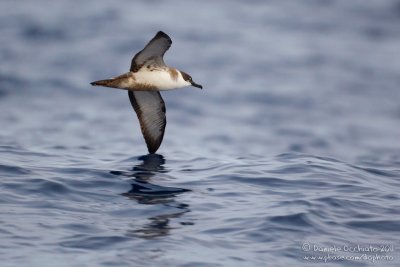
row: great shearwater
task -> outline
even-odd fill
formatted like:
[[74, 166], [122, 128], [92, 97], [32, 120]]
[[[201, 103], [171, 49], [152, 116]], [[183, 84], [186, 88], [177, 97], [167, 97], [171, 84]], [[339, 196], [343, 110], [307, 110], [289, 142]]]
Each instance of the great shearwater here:
[[165, 104], [159, 91], [168, 90], [189, 86], [193, 86], [202, 89], [202, 85], [198, 84], [193, 81], [191, 76], [184, 72], [171, 67], [166, 66], [163, 59], [165, 52], [170, 48], [172, 41], [168, 35], [160, 30], [150, 42], [132, 58], [130, 71], [114, 78], [92, 82], [91, 85], [96, 86], [102, 86], [127, 90], [131, 104], [137, 115], [140, 123], [142, 133], [146, 142], [149, 153], [155, 153], [161, 144], [164, 134], [166, 123], [166, 114]]

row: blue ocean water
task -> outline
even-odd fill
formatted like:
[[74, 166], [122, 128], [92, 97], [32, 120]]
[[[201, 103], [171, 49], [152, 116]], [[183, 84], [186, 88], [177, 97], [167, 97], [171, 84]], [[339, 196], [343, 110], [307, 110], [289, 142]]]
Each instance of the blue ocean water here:
[[[400, 266], [400, 89], [400, 1], [226, 1], [59, 1], [0, 1], [0, 266]], [[148, 155], [136, 118], [125, 91], [89, 86], [90, 81], [114, 76], [127, 71], [132, 57], [160, 29], [172, 36], [173, 45], [164, 58], [167, 63], [191, 74], [205, 89], [188, 88], [162, 93], [167, 106], [167, 128], [163, 143], [157, 155]]]

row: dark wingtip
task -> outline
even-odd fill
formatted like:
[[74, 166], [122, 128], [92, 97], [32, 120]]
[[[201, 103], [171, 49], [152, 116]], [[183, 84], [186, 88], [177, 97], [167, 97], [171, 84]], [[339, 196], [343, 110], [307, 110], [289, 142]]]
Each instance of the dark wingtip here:
[[159, 35], [168, 36], [165, 32], [161, 31], [158, 31], [156, 35]]
[[162, 31], [158, 31], [155, 37], [156, 38], [164, 38], [168, 39], [171, 44], [172, 42], [172, 41], [170, 37], [164, 32]]
[[151, 154], [154, 155], [158, 149], [158, 147], [156, 148], [152, 147], [148, 147], [148, 151], [150, 155]]
[[147, 142], [147, 139], [146, 142], [147, 148], [149, 153], [151, 154], [155, 154], [159, 148], [161, 144], [162, 140], [161, 138], [161, 141], [159, 143], [155, 142]]
[[90, 84], [93, 86], [97, 85], [96, 84], [96, 82], [91, 82]]

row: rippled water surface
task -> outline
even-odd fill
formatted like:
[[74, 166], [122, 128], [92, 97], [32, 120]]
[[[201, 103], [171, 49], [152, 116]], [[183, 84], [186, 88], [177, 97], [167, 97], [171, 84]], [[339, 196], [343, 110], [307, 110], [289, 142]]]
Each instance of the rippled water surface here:
[[[400, 71], [400, 1], [167, 1], [1, 1], [0, 7], [0, 266], [400, 266], [400, 261]], [[148, 155], [136, 118], [125, 91], [89, 86], [90, 81], [118, 75], [128, 70], [131, 58], [159, 29], [168, 32], [174, 43], [164, 59], [167, 63], [191, 74], [204, 90], [190, 88], [162, 93], [167, 106], [168, 123], [163, 144], [156, 155]]]

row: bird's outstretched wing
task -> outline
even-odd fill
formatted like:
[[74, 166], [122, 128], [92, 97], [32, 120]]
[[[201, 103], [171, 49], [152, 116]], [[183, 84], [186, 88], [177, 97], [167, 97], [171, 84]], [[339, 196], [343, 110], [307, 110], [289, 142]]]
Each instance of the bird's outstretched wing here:
[[137, 114], [141, 127], [142, 133], [146, 142], [149, 153], [155, 153], [161, 144], [163, 138], [166, 125], [166, 113], [165, 104], [162, 98], [160, 93], [157, 91], [128, 91], [129, 98], [133, 108]]
[[164, 54], [170, 47], [172, 43], [171, 39], [168, 35], [161, 31], [159, 31], [155, 36], [143, 49], [134, 56], [132, 60], [131, 65], [130, 71], [136, 72], [145, 65], [165, 66], [163, 59]]

